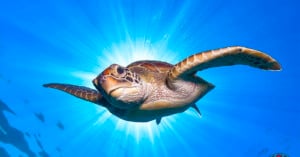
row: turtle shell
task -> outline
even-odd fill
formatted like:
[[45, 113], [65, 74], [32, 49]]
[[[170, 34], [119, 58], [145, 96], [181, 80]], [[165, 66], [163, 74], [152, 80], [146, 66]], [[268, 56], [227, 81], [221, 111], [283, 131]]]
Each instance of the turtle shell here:
[[173, 68], [173, 65], [169, 63], [160, 61], [156, 61], [144, 60], [145, 61], [140, 61], [134, 62], [128, 65], [127, 68], [131, 69], [140, 68], [147, 69], [147, 71], [155, 72], [164, 73], [168, 72], [169, 69]]
[[132, 63], [127, 66], [127, 68], [133, 72], [137, 73], [142, 80], [152, 83], [165, 83], [165, 81], [164, 81], [167, 76], [168, 71], [174, 67], [173, 65], [166, 62], [156, 61], [145, 60], [143, 61], [139, 61]]

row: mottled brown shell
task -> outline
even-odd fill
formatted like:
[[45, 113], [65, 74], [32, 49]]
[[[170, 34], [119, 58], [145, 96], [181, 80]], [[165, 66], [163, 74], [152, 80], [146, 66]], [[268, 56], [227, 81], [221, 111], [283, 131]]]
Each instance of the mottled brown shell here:
[[127, 66], [127, 68], [134, 69], [141, 67], [147, 69], [152, 72], [164, 73], [168, 72], [172, 67], [173, 69], [173, 65], [165, 62], [157, 61], [153, 61], [145, 60], [143, 61], [139, 61], [132, 63]]
[[127, 66], [128, 69], [133, 72], [137, 73], [141, 79], [150, 83], [152, 83], [154, 84], [152, 85], [165, 83], [165, 80], [169, 71], [174, 67], [173, 65], [165, 62], [157, 61], [143, 60], [145, 61], [138, 61], [131, 64]]

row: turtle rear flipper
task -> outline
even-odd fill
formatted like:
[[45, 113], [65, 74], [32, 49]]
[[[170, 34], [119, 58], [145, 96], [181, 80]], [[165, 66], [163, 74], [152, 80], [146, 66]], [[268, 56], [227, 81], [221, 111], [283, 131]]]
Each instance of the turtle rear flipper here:
[[213, 50], [208, 51], [196, 54], [193, 55], [176, 64], [168, 73], [168, 80], [175, 80], [182, 77], [186, 75], [194, 75], [198, 71], [213, 67], [227, 66], [240, 64], [254, 67], [266, 70], [281, 70], [280, 64], [274, 59], [270, 56], [262, 52], [244, 47], [234, 46], [235, 47], [230, 47]]
[[202, 115], [199, 109], [196, 104], [192, 104], [191, 107], [195, 109], [198, 114], [199, 114], [199, 115], [201, 119]]
[[107, 102], [100, 93], [96, 90], [89, 88], [81, 86], [72, 85], [68, 84], [54, 83], [50, 83], [48, 84], [44, 84], [43, 86], [45, 87], [57, 89], [65, 92], [82, 99], [85, 100], [98, 104], [103, 106], [107, 106]]
[[159, 125], [161, 121], [162, 118], [160, 117], [158, 118], [156, 118], [156, 124]]

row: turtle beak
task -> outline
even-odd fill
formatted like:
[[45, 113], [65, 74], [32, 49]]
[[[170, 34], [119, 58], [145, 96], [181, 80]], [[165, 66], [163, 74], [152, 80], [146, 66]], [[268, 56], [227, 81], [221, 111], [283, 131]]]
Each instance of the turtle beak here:
[[98, 76], [94, 79], [93, 80], [92, 82], [93, 84], [99, 92], [100, 90], [101, 92], [102, 88], [101, 85], [103, 81], [102, 78], [102, 76]]
[[92, 80], [94, 86], [97, 87], [98, 86], [98, 82], [96, 77], [94, 80], [93, 78], [93, 82]]
[[114, 91], [120, 88], [126, 88], [131, 86], [131, 82], [123, 78], [120, 78], [114, 75], [113, 72], [115, 70], [115, 66], [117, 66], [113, 64], [102, 72], [101, 74], [96, 77], [93, 81], [94, 86], [104, 95], [106, 94], [109, 95]]

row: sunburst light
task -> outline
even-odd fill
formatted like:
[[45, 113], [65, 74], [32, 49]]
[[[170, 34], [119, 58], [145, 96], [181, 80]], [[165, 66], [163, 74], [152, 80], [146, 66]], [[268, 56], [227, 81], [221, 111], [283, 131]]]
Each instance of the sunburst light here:
[[[173, 64], [184, 58], [179, 58], [181, 48], [179, 44], [183, 39], [181, 32], [179, 38], [176, 33], [178, 28], [182, 28], [183, 24], [180, 22], [182, 19], [188, 3], [184, 3], [182, 8], [178, 8], [178, 13], [171, 20], [165, 21], [163, 10], [158, 9], [153, 17], [149, 17], [146, 21], [141, 20], [145, 17], [140, 17], [141, 19], [137, 20], [141, 25], [134, 25], [124, 18], [123, 12], [122, 8], [117, 7], [112, 14], [113, 15], [117, 14], [119, 18], [114, 24], [120, 25], [120, 27], [109, 26], [110, 28], [103, 28], [102, 40], [91, 40], [92, 43], [99, 43], [99, 45], [94, 45], [92, 53], [90, 49], [85, 50], [82, 52], [89, 52], [88, 56], [94, 56], [86, 61], [88, 65], [92, 65], [89, 71], [83, 70], [78, 70], [72, 73], [74, 77], [80, 80], [81, 85], [93, 88], [92, 80], [107, 67], [112, 64], [118, 64], [124, 66], [136, 61], [143, 60], [155, 60], [164, 61]], [[159, 152], [164, 154], [168, 154], [167, 150], [169, 146], [166, 146], [162, 139], [177, 141], [183, 144], [184, 150], [190, 151], [187, 145], [183, 139], [179, 137], [178, 129], [175, 129], [174, 123], [176, 120], [176, 126], [178, 126], [177, 116], [172, 116], [164, 117], [158, 127], [154, 121], [143, 123], [129, 122], [119, 119], [102, 107], [97, 107], [98, 112], [102, 115], [93, 123], [93, 127], [109, 127], [110, 125], [111, 136], [107, 137], [111, 142], [108, 143], [106, 152], [114, 152], [114, 155], [120, 154], [121, 155], [128, 154], [125, 156], [140, 156], [137, 154], [144, 154], [147, 152], [155, 156], [162, 156], [157, 154]], [[121, 150], [126, 147], [131, 146], [130, 152], [128, 149]], [[141, 147], [146, 147], [147, 151], [143, 152]], [[174, 39], [179, 39], [175, 41], [176, 47], [174, 50]], [[97, 57], [97, 59], [91, 61], [91, 59]], [[165, 6], [169, 6], [167, 2]], [[107, 154], [107, 156], [111, 156], [111, 154]]]

